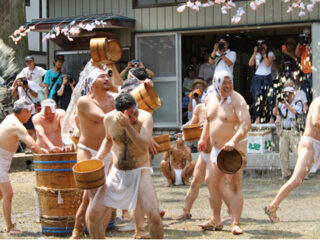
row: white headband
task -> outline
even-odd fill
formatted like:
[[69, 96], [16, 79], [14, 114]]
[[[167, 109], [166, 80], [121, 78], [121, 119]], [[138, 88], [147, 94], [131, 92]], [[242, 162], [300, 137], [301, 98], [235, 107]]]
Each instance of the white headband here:
[[54, 100], [50, 99], [47, 99], [41, 102], [41, 114], [44, 114], [45, 113], [45, 109], [46, 107], [50, 107], [51, 112], [54, 113], [56, 112], [56, 102], [55, 104]]
[[[221, 99], [220, 103], [223, 103], [224, 99], [225, 100], [221, 95], [221, 88], [225, 77], [229, 77], [231, 80], [233, 85], [233, 78], [231, 74], [227, 71], [223, 70], [222, 71], [218, 71], [218, 72], [214, 74], [213, 85], [216, 93]], [[229, 95], [227, 98], [227, 103], [231, 103], [231, 98]]]
[[14, 108], [27, 109], [25, 110], [31, 111], [33, 106], [33, 104], [26, 102], [24, 99], [21, 99], [14, 102]]
[[97, 79], [100, 75], [107, 75], [107, 72], [104, 70], [98, 68], [94, 68], [90, 73], [88, 77], [89, 86], [91, 87], [92, 85]]

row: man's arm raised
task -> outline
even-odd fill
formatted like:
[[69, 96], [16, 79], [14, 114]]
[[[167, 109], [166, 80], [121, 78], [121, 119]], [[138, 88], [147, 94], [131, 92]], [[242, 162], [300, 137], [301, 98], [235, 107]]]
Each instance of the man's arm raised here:
[[15, 131], [15, 134], [18, 136], [19, 140], [23, 141], [27, 146], [27, 147], [35, 153], [39, 153], [38, 154], [42, 153], [42, 151], [38, 145], [34, 140], [28, 133], [26, 129], [22, 126], [21, 127], [17, 127]]

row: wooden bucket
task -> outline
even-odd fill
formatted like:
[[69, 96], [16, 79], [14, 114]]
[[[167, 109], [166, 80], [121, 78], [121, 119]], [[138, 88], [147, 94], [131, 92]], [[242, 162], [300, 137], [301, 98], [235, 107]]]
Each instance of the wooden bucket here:
[[76, 153], [74, 152], [70, 152], [68, 153], [42, 154], [34, 154], [33, 157], [34, 168], [36, 175], [36, 182], [38, 187], [57, 188], [76, 188], [75, 182], [72, 171], [72, 167], [76, 164], [77, 160]]
[[202, 132], [203, 126], [202, 126], [198, 124], [191, 124], [183, 127], [183, 131], [184, 141], [196, 141], [200, 140], [200, 139]]
[[41, 216], [40, 219], [41, 224], [42, 234], [48, 236], [66, 236], [71, 235], [74, 227], [75, 222], [75, 218], [73, 217], [53, 217]]
[[36, 187], [35, 189], [37, 193], [38, 197], [39, 207], [41, 216], [50, 217], [74, 217], [77, 211], [77, 210], [81, 203], [82, 195], [82, 191], [76, 188], [62, 189], [53, 189], [41, 187]]
[[77, 187], [81, 189], [90, 189], [97, 188], [101, 186], [105, 183], [105, 165], [103, 161], [99, 160], [91, 159], [92, 160], [88, 160], [81, 162], [77, 163], [73, 168], [74, 177], [76, 182]]
[[157, 148], [157, 152], [159, 153], [169, 151], [171, 146], [171, 143], [169, 134], [165, 134], [163, 135], [155, 136], [153, 137], [154, 141], [158, 143], [160, 146], [161, 147]]
[[120, 60], [122, 56], [122, 49], [120, 44], [117, 40], [113, 39], [109, 40], [106, 38], [93, 38], [91, 39], [90, 40], [90, 51], [91, 57], [94, 62], [107, 61], [115, 62]]
[[139, 108], [149, 112], [151, 113], [155, 110], [161, 106], [161, 101], [158, 95], [155, 90], [151, 87], [147, 86], [144, 84], [140, 84], [139, 86], [130, 92], [133, 95], [137, 102]]
[[242, 164], [242, 157], [240, 153], [235, 149], [234, 149], [231, 151], [221, 150], [217, 158], [217, 165], [222, 172], [228, 174], [233, 174], [235, 173], [241, 168]]

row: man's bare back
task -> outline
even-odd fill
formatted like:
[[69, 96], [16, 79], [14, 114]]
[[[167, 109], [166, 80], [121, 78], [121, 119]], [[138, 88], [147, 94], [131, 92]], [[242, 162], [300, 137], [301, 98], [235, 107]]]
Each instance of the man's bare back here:
[[65, 111], [61, 109], [56, 109], [56, 111], [54, 117], [51, 121], [48, 121], [42, 113], [37, 113], [33, 118], [33, 123], [34, 123], [37, 135], [37, 143], [41, 148], [50, 149], [50, 146], [48, 146], [40, 135], [42, 132], [54, 146], [59, 147], [63, 147], [63, 144], [61, 134], [61, 122], [65, 113]]

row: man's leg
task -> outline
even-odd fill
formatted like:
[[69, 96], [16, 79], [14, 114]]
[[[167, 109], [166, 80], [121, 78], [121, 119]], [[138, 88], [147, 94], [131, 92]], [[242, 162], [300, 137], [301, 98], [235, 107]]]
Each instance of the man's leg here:
[[72, 239], [79, 239], [82, 237], [85, 226], [85, 222], [86, 211], [89, 204], [89, 199], [87, 191], [85, 190], [83, 195], [81, 204], [78, 209], [75, 218], [75, 223], [71, 238]]
[[6, 225], [7, 229], [9, 229], [12, 227], [11, 212], [12, 205], [13, 191], [12, 187], [10, 182], [3, 182], [5, 183], [0, 183], [0, 189], [3, 199], [3, 205], [2, 203], [3, 208], [3, 212], [4, 218]]
[[167, 161], [162, 160], [160, 166], [162, 172], [166, 179], [167, 179], [168, 183], [166, 186], [171, 186], [174, 182], [175, 178], [175, 174], [173, 178], [172, 174], [174, 174], [174, 171], [173, 172], [173, 173], [172, 173], [170, 165]]
[[279, 220], [276, 215], [276, 211], [282, 201], [289, 195], [292, 190], [301, 185], [305, 177], [311, 169], [313, 161], [314, 151], [313, 147], [313, 143], [309, 141], [300, 141], [298, 150], [299, 154], [298, 160], [293, 173], [291, 177], [280, 189], [276, 196], [268, 207], [264, 208], [269, 217], [272, 222], [278, 222]]
[[191, 161], [183, 170], [181, 174], [182, 179], [183, 179], [184, 184], [189, 185], [190, 185], [189, 178], [192, 176], [196, 163], [195, 161]]
[[183, 214], [176, 218], [179, 220], [185, 219], [189, 215], [193, 204], [197, 197], [199, 193], [199, 189], [201, 186], [205, 178], [206, 166], [206, 164], [202, 157], [200, 153], [194, 169], [192, 181], [187, 193], [183, 210]]
[[87, 225], [90, 237], [90, 238], [97, 239], [104, 239], [105, 237], [105, 233], [106, 227], [111, 216], [111, 208], [104, 206], [104, 201], [106, 190], [106, 184], [98, 189], [89, 207], [88, 208], [88, 220]]
[[227, 191], [229, 191], [229, 196], [230, 196], [229, 200], [230, 208], [233, 220], [233, 226], [237, 225], [237, 229], [236, 231], [232, 230], [232, 233], [236, 234], [240, 234], [242, 233], [242, 229], [240, 227], [240, 219], [242, 211], [243, 205], [242, 183], [242, 181], [243, 169], [232, 175], [227, 175], [228, 186]]
[[145, 222], [143, 209], [141, 203], [139, 196], [138, 197], [136, 207], [136, 208], [134, 211], [134, 217], [135, 229], [135, 233], [134, 238], [150, 238], [150, 234], [149, 233], [145, 231], [144, 222]]
[[142, 208], [142, 211], [147, 215], [149, 223], [149, 230], [151, 238], [156, 239], [163, 238], [163, 227], [161, 218], [159, 213], [159, 209], [158, 202], [153, 183], [152, 177], [150, 173], [150, 170], [145, 169], [141, 169], [141, 177], [138, 195], [138, 202], [139, 200]]
[[279, 144], [280, 162], [281, 166], [282, 178], [286, 178], [286, 177], [290, 176], [289, 161], [289, 137], [290, 137], [287, 133], [289, 132], [285, 130], [283, 130], [280, 137]]

